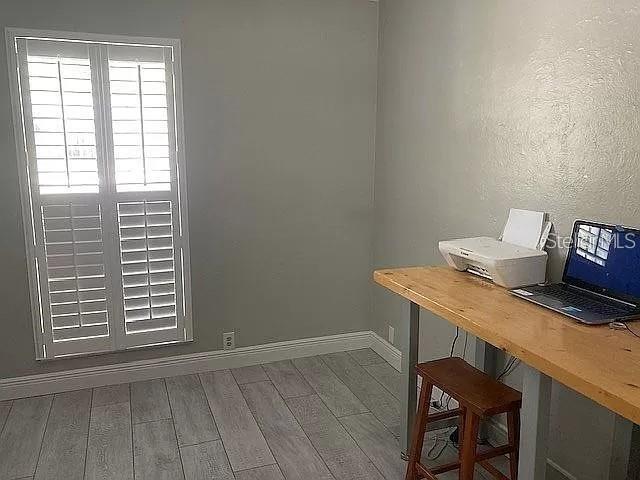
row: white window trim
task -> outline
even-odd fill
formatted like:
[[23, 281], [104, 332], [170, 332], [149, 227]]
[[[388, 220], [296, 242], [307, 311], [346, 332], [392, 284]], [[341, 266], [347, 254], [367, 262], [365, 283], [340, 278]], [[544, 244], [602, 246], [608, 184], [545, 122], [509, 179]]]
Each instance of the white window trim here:
[[[51, 360], [45, 357], [42, 349], [43, 343], [43, 323], [39, 295], [33, 295], [40, 290], [38, 275], [33, 213], [31, 206], [30, 184], [28, 176], [28, 158], [26, 148], [25, 128], [22, 111], [22, 102], [19, 83], [18, 58], [16, 51], [16, 38], [26, 38], [51, 39], [86, 42], [151, 46], [172, 47], [174, 58], [174, 84], [175, 112], [177, 181], [181, 213], [179, 221], [182, 225], [183, 251], [190, 260], [190, 254], [184, 128], [181, 51], [180, 39], [83, 33], [6, 27], [5, 34], [8, 72], [20, 188], [23, 228], [24, 233], [33, 328], [35, 356], [36, 360]], [[183, 273], [182, 277], [185, 296], [184, 342], [193, 341], [190, 261], [182, 261]], [[129, 350], [153, 347], [153, 345], [126, 348]], [[77, 354], [82, 357], [88, 354]]]

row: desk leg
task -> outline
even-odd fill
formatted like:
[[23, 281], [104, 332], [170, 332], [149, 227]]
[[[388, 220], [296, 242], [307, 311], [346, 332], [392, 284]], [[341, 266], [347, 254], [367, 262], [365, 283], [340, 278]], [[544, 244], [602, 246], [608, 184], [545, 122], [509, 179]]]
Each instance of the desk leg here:
[[[496, 376], [496, 371], [497, 349], [492, 345], [476, 337], [475, 344], [475, 367], [494, 377]], [[480, 443], [487, 443], [489, 437], [488, 426], [487, 422], [481, 422], [479, 433], [479, 439]]]
[[519, 480], [545, 480], [548, 446], [549, 420], [551, 388], [551, 378], [529, 366], [524, 364], [523, 393], [523, 402], [521, 416], [521, 436], [519, 462]]
[[416, 412], [417, 400], [417, 380], [416, 367], [418, 359], [419, 329], [419, 324], [420, 306], [411, 301], [410, 306], [409, 323], [404, 338], [402, 361], [402, 411], [401, 426], [400, 445], [403, 459], [408, 460], [408, 450], [411, 444], [411, 436]]
[[623, 417], [615, 415], [614, 431], [608, 480], [616, 480], [620, 479], [633, 480], [640, 480], [640, 426], [635, 424]]
[[492, 345], [476, 337], [475, 356], [475, 367], [494, 377], [496, 376], [496, 367], [497, 353], [498, 349]]

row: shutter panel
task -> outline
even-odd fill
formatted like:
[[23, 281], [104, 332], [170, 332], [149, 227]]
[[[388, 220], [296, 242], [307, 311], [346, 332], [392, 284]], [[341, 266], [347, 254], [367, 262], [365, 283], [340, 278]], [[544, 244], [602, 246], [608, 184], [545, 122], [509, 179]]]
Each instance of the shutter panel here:
[[50, 315], [53, 344], [51, 354], [55, 356], [67, 354], [92, 352], [109, 349], [111, 345], [107, 299], [106, 271], [105, 267], [101, 210], [99, 204], [79, 203], [68, 203], [42, 206], [42, 212], [47, 285], [50, 303]]
[[35, 40], [27, 40], [20, 43], [19, 53], [28, 158], [31, 175], [31, 195], [42, 318], [41, 324], [45, 355], [49, 358], [113, 350], [110, 322], [112, 318], [111, 291], [106, 280], [109, 270], [105, 259], [103, 201], [100, 195], [100, 175], [103, 171], [104, 159], [99, 157], [97, 128], [99, 113], [95, 107], [96, 87], [92, 67], [92, 56], [89, 46], [79, 43]]
[[125, 321], [122, 342], [128, 346], [181, 341], [187, 340], [184, 325], [185, 318], [182, 263], [183, 259], [177, 179], [175, 126], [172, 108], [173, 84], [173, 67], [171, 49], [159, 47], [140, 47], [108, 46], [109, 96], [115, 173], [114, 177], [120, 253], [122, 308]]

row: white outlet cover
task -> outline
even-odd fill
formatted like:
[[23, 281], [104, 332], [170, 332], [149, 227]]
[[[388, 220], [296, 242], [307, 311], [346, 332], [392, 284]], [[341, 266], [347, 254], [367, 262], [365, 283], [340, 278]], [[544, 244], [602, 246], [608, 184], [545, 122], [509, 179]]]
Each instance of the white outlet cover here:
[[392, 344], [394, 343], [395, 335], [395, 330], [393, 326], [389, 325], [388, 328], [388, 341]]
[[226, 350], [230, 350], [235, 348], [235, 332], [225, 332], [227, 333], [223, 333], [223, 349]]

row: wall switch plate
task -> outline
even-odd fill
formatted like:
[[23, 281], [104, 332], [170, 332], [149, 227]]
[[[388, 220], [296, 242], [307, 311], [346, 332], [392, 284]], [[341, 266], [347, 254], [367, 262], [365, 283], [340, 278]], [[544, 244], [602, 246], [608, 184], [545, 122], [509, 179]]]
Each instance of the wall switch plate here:
[[235, 348], [235, 332], [226, 332], [228, 333], [223, 333], [223, 349], [226, 350], [230, 350]]
[[393, 328], [390, 324], [388, 327], [388, 339], [389, 343], [393, 344], [394, 343], [395, 333], [394, 326]]

